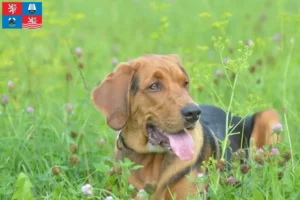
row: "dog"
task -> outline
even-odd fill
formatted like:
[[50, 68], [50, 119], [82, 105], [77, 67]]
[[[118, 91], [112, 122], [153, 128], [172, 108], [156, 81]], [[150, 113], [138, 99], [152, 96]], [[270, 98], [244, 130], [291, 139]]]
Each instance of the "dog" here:
[[189, 94], [189, 77], [179, 57], [174, 54], [167, 55], [145, 55], [131, 61], [120, 63], [113, 72], [107, 75], [103, 81], [92, 91], [92, 102], [106, 117], [107, 125], [114, 130], [119, 132], [114, 150], [115, 162], [127, 158], [144, 168], [132, 171], [128, 178], [129, 183], [139, 190], [151, 187], [153, 191], [151, 200], [170, 199], [185, 199], [189, 196], [194, 196], [198, 194], [197, 186], [187, 176], [195, 179], [200, 171], [200, 166], [211, 158], [220, 159], [221, 155], [220, 141], [224, 140], [226, 133], [226, 116], [231, 126], [229, 130], [237, 134], [229, 136], [230, 145], [226, 150], [226, 159], [230, 159], [230, 152], [249, 147], [250, 139], [254, 141], [257, 148], [267, 145], [272, 146], [274, 142], [280, 140], [274, 133], [272, 136], [272, 126], [280, 122], [279, 114], [274, 110], [268, 110], [257, 113], [244, 119], [240, 117], [228, 115], [220, 108], [209, 105], [198, 105]]

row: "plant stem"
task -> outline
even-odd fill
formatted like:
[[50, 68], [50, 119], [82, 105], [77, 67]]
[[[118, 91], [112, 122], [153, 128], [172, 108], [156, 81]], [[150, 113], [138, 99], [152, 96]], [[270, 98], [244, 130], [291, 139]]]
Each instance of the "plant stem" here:
[[229, 116], [233, 100], [235, 91], [236, 84], [238, 79], [238, 74], [236, 74], [233, 85], [232, 86], [232, 90], [229, 104], [228, 109], [226, 112], [226, 135], [224, 140], [222, 144], [222, 156], [221, 158], [223, 159], [225, 154], [225, 150], [227, 145], [227, 143], [229, 136]]
[[[285, 109], [287, 105], [286, 88], [286, 83], [288, 71], [290, 63], [292, 52], [293, 52], [294, 42], [291, 41], [291, 47], [288, 56], [285, 68], [283, 80], [283, 106]], [[291, 153], [291, 161], [293, 166], [294, 166], [293, 151], [291, 139], [288, 125], [286, 112], [284, 112], [284, 118], [286, 129], [288, 139]]]
[[82, 139], [82, 140], [84, 155], [85, 166], [88, 179], [88, 183], [92, 185], [92, 178], [90, 172], [88, 161], [87, 151], [85, 142], [85, 138]]

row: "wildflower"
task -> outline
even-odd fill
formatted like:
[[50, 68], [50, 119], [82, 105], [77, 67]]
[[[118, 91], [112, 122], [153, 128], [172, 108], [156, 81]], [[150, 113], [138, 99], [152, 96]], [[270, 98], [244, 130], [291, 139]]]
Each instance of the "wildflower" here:
[[114, 169], [115, 168], [111, 167], [108, 172], [109, 176], [110, 175], [114, 174]]
[[81, 59], [79, 62], [78, 60], [78, 67], [82, 69], [84, 68], [84, 63]]
[[234, 162], [240, 160], [240, 158], [238, 152], [233, 152], [231, 157], [231, 161]]
[[271, 150], [271, 154], [272, 156], [279, 155], [280, 155], [280, 153], [278, 149], [276, 148], [272, 148]]
[[72, 74], [69, 72], [67, 72], [65, 76], [65, 78], [67, 81], [71, 81], [72, 79]]
[[146, 198], [147, 196], [147, 194], [145, 190], [143, 189], [142, 189], [138, 191], [136, 198], [137, 200], [141, 200]]
[[256, 151], [256, 155], [259, 155], [264, 153], [264, 150], [261, 148]]
[[1, 103], [3, 106], [7, 104], [8, 102], [8, 97], [5, 93], [2, 98]]
[[222, 159], [220, 160], [216, 163], [216, 168], [220, 170], [222, 172], [225, 170], [226, 164], [225, 160]]
[[104, 138], [100, 138], [98, 142], [100, 145], [103, 145], [105, 142]]
[[216, 85], [219, 83], [219, 80], [216, 78], [215, 77], [214, 82]]
[[77, 144], [73, 144], [69, 147], [69, 151], [72, 153], [76, 153], [78, 149], [78, 145]]
[[78, 164], [78, 158], [75, 154], [71, 156], [70, 159], [70, 163], [73, 167], [74, 166]]
[[200, 12], [199, 17], [211, 17], [213, 15], [211, 13], [207, 12], [202, 12], [204, 13], [201, 13]]
[[272, 128], [273, 132], [277, 134], [279, 134], [283, 132], [283, 127], [281, 123], [277, 123], [279, 124], [275, 124]]
[[14, 89], [14, 85], [12, 81], [10, 81], [12, 80], [8, 81], [8, 88], [9, 90], [13, 90]]
[[108, 196], [104, 199], [107, 200], [113, 200], [113, 197], [112, 196]]
[[245, 150], [241, 149], [240, 148], [237, 152], [240, 159], [241, 159], [245, 158], [246, 154]]
[[258, 85], [262, 83], [262, 79], [260, 78], [259, 77], [256, 81], [256, 82]]
[[77, 137], [77, 133], [73, 131], [71, 131], [71, 136], [72, 138], [76, 138]]
[[79, 47], [78, 46], [75, 50], [76, 55], [79, 57], [83, 56], [82, 55], [82, 49]]
[[114, 65], [114, 66], [118, 64], [119, 62], [117, 58], [115, 57], [113, 57], [112, 60], [112, 65]]
[[285, 152], [286, 153], [282, 156], [286, 161], [290, 160], [291, 156], [291, 152], [289, 151]]
[[234, 73], [232, 73], [231, 77], [234, 81], [236, 77], [236, 74]]
[[283, 113], [286, 114], [286, 107], [283, 107], [282, 110]]
[[83, 185], [81, 189], [82, 193], [84, 193], [86, 195], [91, 195], [92, 193], [92, 186], [90, 184], [87, 184]]
[[60, 174], [60, 170], [59, 167], [52, 167], [52, 174], [55, 175], [59, 175]]
[[197, 176], [197, 178], [200, 178], [204, 176], [204, 174], [202, 173], [198, 173]]
[[119, 49], [118, 45], [114, 45], [112, 48], [113, 53], [118, 53], [119, 51]]
[[251, 66], [249, 70], [250, 70], [251, 73], [254, 73], [256, 69], [256, 66], [254, 65], [252, 66]]
[[229, 47], [228, 49], [229, 53], [233, 54], [234, 52], [234, 47]]
[[230, 58], [228, 57], [223, 59], [223, 64], [225, 65], [229, 62]]
[[273, 41], [277, 42], [280, 41], [280, 33], [279, 35], [278, 33], [273, 36]]
[[72, 104], [71, 103], [67, 103], [66, 106], [66, 110], [69, 115], [72, 111]]
[[256, 62], [257, 65], [261, 66], [263, 64], [263, 60], [262, 59], [258, 59]]
[[198, 85], [197, 88], [198, 91], [201, 92], [204, 90], [204, 86], [202, 85]]
[[235, 181], [234, 177], [232, 176], [230, 176], [227, 180], [227, 184], [233, 184]]
[[198, 49], [202, 51], [206, 51], [210, 48], [207, 46], [202, 46], [198, 45], [197, 48]]
[[224, 76], [223, 72], [222, 71], [218, 69], [217, 71], [216, 69], [215, 76], [218, 78], [220, 78]]
[[34, 109], [35, 108], [29, 107], [26, 109], [27, 113], [32, 114], [34, 113]]
[[247, 174], [250, 169], [250, 166], [246, 164], [241, 164], [240, 169], [241, 173], [246, 174]]
[[250, 47], [254, 45], [254, 44], [253, 40], [250, 39], [246, 41], [246, 45], [248, 45]]

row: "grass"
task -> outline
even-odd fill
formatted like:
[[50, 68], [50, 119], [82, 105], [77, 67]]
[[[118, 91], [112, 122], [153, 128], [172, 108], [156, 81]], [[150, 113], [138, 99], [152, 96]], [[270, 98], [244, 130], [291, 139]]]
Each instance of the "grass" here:
[[[114, 68], [117, 62], [124, 61], [149, 53], [163, 54], [176, 53], [180, 56], [191, 77], [191, 94], [197, 102], [217, 105], [225, 109], [230, 106], [233, 112], [242, 115], [269, 108], [276, 108], [282, 117], [284, 128], [282, 145], [278, 146], [282, 154], [287, 150], [292, 151], [293, 162], [289, 161], [284, 169], [274, 164], [280, 161], [280, 156], [270, 163], [243, 175], [238, 169], [232, 174], [223, 174], [221, 181], [231, 175], [242, 183], [240, 187], [218, 183], [214, 172], [210, 177], [202, 177], [198, 181], [208, 181], [211, 185], [209, 193], [212, 199], [300, 199], [299, 136], [299, 125], [300, 116], [299, 91], [300, 63], [298, 42], [300, 38], [300, 2], [291, 0], [217, 1], [198, 0], [180, 1], [113, 0], [115, 1], [45, 0], [43, 4], [43, 28], [39, 30], [0, 30], [0, 95], [8, 95], [8, 102], [0, 108], [0, 199], [80, 199], [103, 199], [110, 187], [116, 198], [128, 199], [132, 189], [123, 176], [108, 178], [107, 173], [113, 164], [113, 149], [115, 133], [106, 126], [104, 117], [94, 108], [90, 101], [91, 90]], [[232, 91], [233, 71], [241, 66], [236, 63], [230, 70], [223, 68], [222, 64], [225, 59], [237, 60], [245, 55], [243, 48], [239, 42], [255, 44], [251, 47], [252, 55], [248, 57], [244, 68], [236, 72], [236, 87]], [[93, 195], [87, 196], [81, 192], [81, 187], [88, 182], [93, 186]], [[128, 173], [133, 164], [128, 161], [121, 164], [122, 168]], [[118, 191], [112, 181], [116, 178], [121, 180], [122, 188]], [[227, 78], [215, 78], [216, 70], [221, 70], [223, 74], [227, 74]], [[216, 41], [211, 40], [214, 35], [218, 42], [220, 36], [222, 49], [215, 48]], [[74, 50], [79, 46], [82, 50], [82, 56], [77, 56]], [[277, 175], [280, 170], [284, 172], [282, 179], [278, 180]], [[8, 87], [9, 80], [13, 81], [14, 89]], [[27, 112], [28, 107], [34, 108], [34, 113]], [[71, 109], [66, 107], [68, 103], [72, 105]], [[255, 161], [249, 165], [255, 166]]]

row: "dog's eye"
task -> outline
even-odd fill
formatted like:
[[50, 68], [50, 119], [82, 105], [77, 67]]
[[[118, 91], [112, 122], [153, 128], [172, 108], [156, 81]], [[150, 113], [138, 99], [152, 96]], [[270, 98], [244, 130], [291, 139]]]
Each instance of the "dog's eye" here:
[[159, 91], [161, 87], [161, 85], [157, 82], [154, 83], [149, 86], [149, 90], [153, 92]]
[[186, 81], [184, 84], [184, 88], [187, 89], [188, 89], [189, 85], [189, 82]]

